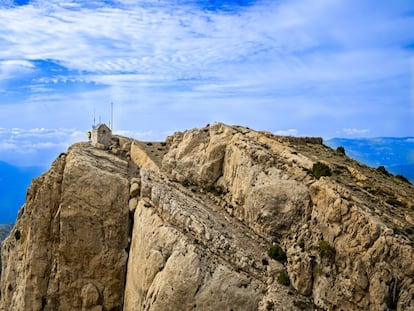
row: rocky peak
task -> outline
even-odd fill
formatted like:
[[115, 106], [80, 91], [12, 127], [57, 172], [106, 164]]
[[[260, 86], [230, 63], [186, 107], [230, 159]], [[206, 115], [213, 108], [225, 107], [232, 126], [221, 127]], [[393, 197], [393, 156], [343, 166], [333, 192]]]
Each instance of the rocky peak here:
[[87, 143], [76, 144], [58, 158], [47, 173], [33, 182], [12, 233], [4, 243], [2, 252], [3, 268], [1, 283], [1, 310], [312, 310], [317, 308], [328, 310], [414, 310], [414, 264], [413, 251], [414, 213], [413, 186], [399, 179], [369, 168], [325, 146], [321, 138], [299, 138], [275, 136], [270, 133], [218, 123], [210, 127], [175, 133], [164, 142], [141, 142], [123, 137], [113, 137], [109, 150], [96, 149]]

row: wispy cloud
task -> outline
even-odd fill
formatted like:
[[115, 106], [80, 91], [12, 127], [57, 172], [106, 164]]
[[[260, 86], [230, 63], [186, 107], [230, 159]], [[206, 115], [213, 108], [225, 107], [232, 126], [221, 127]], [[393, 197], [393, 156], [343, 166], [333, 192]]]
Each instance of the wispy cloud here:
[[345, 128], [344, 130], [343, 128], [343, 133], [347, 136], [356, 136], [367, 135], [371, 132], [370, 131], [369, 129], [361, 129], [349, 128]]
[[87, 139], [85, 133], [75, 129], [67, 129], [63, 128], [59, 129], [33, 128], [34, 129], [11, 128], [12, 129], [0, 128], [0, 160], [22, 166], [40, 166], [47, 167], [59, 153], [64, 152], [72, 143]]
[[[161, 133], [199, 126], [208, 122], [223, 121], [276, 132], [280, 129], [295, 129], [302, 135], [330, 136], [339, 132], [349, 135], [408, 135], [413, 130], [412, 69], [414, 36], [414, 4], [408, 0], [387, 2], [347, 0], [218, 1], [179, 0], [139, 1], [80, 1], [36, 0], [17, 6], [11, 1], [0, 1], [0, 126], [27, 128], [75, 128], [83, 131], [91, 126], [94, 111], [104, 120], [108, 120], [108, 106], [111, 101], [116, 103], [115, 126], [139, 133]], [[365, 129], [369, 127], [369, 133], [351, 129]]]
[[287, 130], [279, 130], [275, 132], [276, 135], [287, 136], [297, 136], [298, 132], [298, 130], [294, 129], [289, 129]]

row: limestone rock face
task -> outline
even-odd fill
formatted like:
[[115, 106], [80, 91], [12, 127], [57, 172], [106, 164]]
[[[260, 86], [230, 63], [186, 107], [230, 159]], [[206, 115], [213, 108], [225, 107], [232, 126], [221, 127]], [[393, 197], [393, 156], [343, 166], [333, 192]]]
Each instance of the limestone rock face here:
[[[179, 310], [414, 310], [414, 268], [413, 245], [414, 223], [414, 187], [391, 176], [386, 176], [324, 146], [320, 138], [279, 137], [266, 132], [258, 132], [242, 127], [216, 124], [207, 129], [196, 129], [172, 135], [163, 143], [141, 142], [123, 137], [113, 137], [108, 150], [94, 148], [88, 144], [77, 144], [55, 161], [49, 172], [33, 182], [14, 228], [4, 243], [2, 253], [3, 265], [0, 310], [92, 310], [96, 311]], [[332, 176], [316, 179], [311, 171], [315, 162], [322, 162], [330, 168]], [[275, 255], [272, 251], [280, 246], [286, 254]]]
[[9, 238], [4, 241], [3, 252], [3, 270], [1, 288], [1, 310], [121, 310], [123, 303], [123, 292], [125, 280], [129, 227], [127, 162], [120, 159], [104, 151], [93, 148], [88, 145], [78, 145], [72, 147], [67, 154], [63, 154], [54, 162], [50, 171], [33, 182], [28, 191], [25, 205], [21, 209], [17, 222]]
[[[216, 194], [217, 203], [231, 215], [239, 219], [258, 234], [283, 245], [287, 251], [288, 259], [286, 266], [293, 287], [301, 294], [310, 296], [318, 307], [329, 310], [390, 310], [414, 310], [413, 287], [413, 266], [414, 262], [413, 247], [413, 187], [382, 175], [323, 146], [321, 140], [276, 137], [268, 133], [252, 131], [246, 128], [226, 126], [218, 123], [206, 132], [202, 130], [179, 133], [170, 139], [170, 150], [163, 159], [163, 169], [172, 178], [188, 184], [206, 188]], [[322, 160], [334, 171], [333, 177], [323, 177], [318, 181], [309, 173], [313, 164]], [[215, 173], [208, 175], [203, 172], [209, 168]]]

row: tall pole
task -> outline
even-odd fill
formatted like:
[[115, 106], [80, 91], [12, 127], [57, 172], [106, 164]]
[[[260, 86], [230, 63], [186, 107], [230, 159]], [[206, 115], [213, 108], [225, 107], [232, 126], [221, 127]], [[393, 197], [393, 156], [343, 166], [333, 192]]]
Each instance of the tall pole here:
[[95, 118], [96, 114], [95, 112], [95, 108], [94, 106], [93, 113], [93, 130], [96, 126], [96, 116]]

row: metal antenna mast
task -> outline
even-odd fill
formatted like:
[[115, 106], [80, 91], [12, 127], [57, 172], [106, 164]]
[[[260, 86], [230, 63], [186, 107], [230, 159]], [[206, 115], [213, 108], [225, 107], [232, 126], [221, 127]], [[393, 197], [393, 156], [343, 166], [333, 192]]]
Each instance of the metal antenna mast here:
[[93, 128], [97, 127], [96, 126], [96, 110], [94, 106], [93, 115]]

